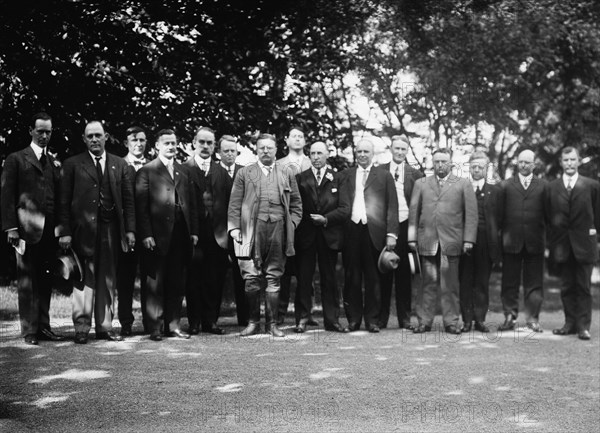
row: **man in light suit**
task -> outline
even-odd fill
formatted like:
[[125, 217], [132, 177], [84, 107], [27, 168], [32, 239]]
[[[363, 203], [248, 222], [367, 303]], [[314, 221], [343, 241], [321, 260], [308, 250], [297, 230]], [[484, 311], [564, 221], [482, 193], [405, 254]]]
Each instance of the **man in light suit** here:
[[498, 329], [503, 330], [510, 330], [514, 328], [518, 314], [521, 273], [523, 276], [523, 292], [526, 314], [526, 326], [533, 331], [540, 333], [539, 316], [543, 299], [543, 273], [545, 242], [545, 229], [547, 216], [544, 210], [545, 190], [546, 182], [534, 176], [535, 156], [531, 150], [524, 150], [518, 154], [518, 174], [511, 179], [507, 179], [500, 184], [499, 223], [502, 239], [503, 261], [501, 296], [506, 321]]
[[164, 129], [157, 133], [156, 149], [159, 157], [144, 166], [137, 172], [135, 185], [138, 234], [143, 246], [142, 259], [142, 279], [147, 296], [146, 304], [148, 325], [150, 329], [150, 340], [161, 341], [163, 332], [168, 336], [186, 339], [191, 337], [180, 329], [180, 320], [183, 297], [185, 293], [187, 270], [194, 246], [198, 243], [198, 221], [195, 199], [187, 169], [175, 161], [177, 139], [174, 130]]
[[[365, 327], [369, 332], [377, 333], [381, 330], [378, 325], [381, 301], [381, 274], [377, 267], [378, 258], [383, 248], [393, 251], [396, 246], [399, 226], [397, 193], [393, 177], [387, 170], [373, 166], [374, 148], [372, 141], [364, 139], [356, 143], [355, 156], [358, 166], [346, 170], [344, 174], [350, 194], [351, 210], [351, 218], [346, 225], [344, 249], [342, 254], [345, 271], [344, 298], [344, 305], [348, 322], [347, 332], [358, 331], [364, 315]], [[364, 282], [364, 302], [363, 299], [363, 280]]]
[[[305, 134], [302, 128], [298, 126], [292, 126], [289, 130], [286, 139], [286, 143], [288, 150], [288, 155], [278, 160], [279, 165], [289, 172], [294, 176], [310, 168], [311, 164], [310, 160], [304, 153], [304, 149], [306, 145]], [[297, 276], [297, 266], [295, 257], [291, 257], [287, 259], [284, 274], [281, 279], [280, 299], [278, 313], [277, 324], [283, 324], [285, 320], [285, 316], [287, 312], [290, 298], [291, 280], [292, 276]], [[307, 323], [317, 326], [319, 324], [312, 318], [312, 314], [310, 311]]]
[[224, 249], [228, 245], [227, 224], [227, 208], [232, 180], [226, 171], [212, 159], [215, 147], [215, 132], [207, 127], [199, 127], [196, 132], [192, 145], [195, 154], [185, 164], [189, 172], [196, 203], [202, 203], [202, 212], [198, 216], [200, 220], [200, 236], [193, 259], [186, 290], [189, 326], [190, 334], [199, 334], [201, 324], [201, 331], [218, 335], [224, 334], [225, 330], [217, 325], [223, 289], [225, 268], [228, 258]]
[[478, 216], [475, 194], [469, 181], [451, 174], [451, 149], [442, 148], [433, 151], [433, 163], [435, 174], [416, 182], [411, 200], [408, 235], [409, 246], [420, 254], [422, 269], [422, 286], [417, 307], [418, 327], [414, 328], [414, 333], [422, 333], [431, 331], [435, 313], [438, 285], [441, 290], [441, 304], [445, 331], [450, 334], [460, 334], [458, 323], [460, 313], [459, 292], [459, 260], [461, 254], [470, 254], [476, 240]]
[[[232, 271], [234, 295], [236, 306], [237, 321], [239, 326], [247, 327], [248, 323], [248, 306], [244, 290], [244, 284], [234, 250], [233, 241], [228, 235], [227, 248], [226, 247], [227, 257], [222, 262], [224, 266], [230, 266]], [[225, 214], [227, 210], [234, 178], [237, 172], [244, 166], [236, 163], [236, 159], [239, 153], [237, 146], [238, 146], [236, 137], [229, 135], [223, 135], [219, 140], [218, 144], [219, 154], [221, 158], [220, 164], [230, 177], [231, 182], [221, 182], [229, 188], [222, 189], [226, 196], [225, 205]], [[224, 279], [225, 267], [219, 272]]]
[[[121, 327], [120, 335], [124, 337], [132, 335], [132, 327], [134, 320], [132, 309], [133, 297], [135, 281], [137, 275], [141, 249], [133, 249], [126, 252], [121, 251], [119, 261], [117, 275], [118, 306], [119, 320]], [[132, 126], [126, 130], [126, 145], [128, 149], [128, 153], [124, 158], [128, 165], [136, 172], [144, 165], [148, 162], [145, 153], [147, 140], [146, 135], [143, 129], [137, 126]], [[147, 332], [147, 323], [145, 307], [145, 293], [141, 292], [142, 318], [144, 332]], [[135, 174], [133, 174], [132, 179], [135, 183]]]
[[340, 176], [327, 167], [327, 159], [329, 152], [325, 143], [316, 141], [310, 148], [311, 169], [304, 171], [296, 176], [298, 187], [302, 201], [303, 217], [295, 233], [295, 243], [298, 285], [295, 298], [296, 332], [301, 333], [305, 332], [309, 315], [312, 309], [313, 277], [318, 256], [321, 293], [325, 330], [337, 332], [346, 332], [339, 322], [339, 300], [336, 276], [337, 255], [343, 244], [343, 229], [350, 215], [350, 195], [346, 183], [341, 181]]
[[135, 209], [132, 177], [132, 170], [124, 160], [105, 151], [107, 135], [101, 122], [92, 121], [87, 123], [83, 138], [88, 150], [65, 161], [61, 171], [60, 194], [57, 231], [60, 247], [66, 250], [72, 246], [82, 263], [84, 274], [83, 288], [76, 286], [73, 295], [73, 318], [75, 329], [75, 343], [82, 344], [87, 343], [93, 312], [95, 317], [96, 339], [119, 341], [123, 338], [112, 330], [112, 323], [116, 290], [116, 276], [119, 247], [125, 251], [135, 246]]
[[407, 241], [409, 207], [411, 197], [415, 182], [424, 175], [407, 163], [406, 158], [409, 148], [409, 143], [407, 135], [398, 135], [392, 137], [391, 147], [392, 159], [390, 163], [381, 165], [381, 168], [388, 170], [393, 175], [395, 183], [398, 200], [399, 227], [398, 238], [395, 251], [401, 259], [398, 268], [382, 276], [382, 293], [381, 310], [379, 318], [379, 328], [386, 328], [389, 317], [393, 281], [395, 289], [395, 301], [399, 327], [412, 330], [411, 320], [411, 302], [412, 298], [411, 281], [412, 277], [409, 263], [407, 257], [409, 251]]
[[25, 251], [21, 253], [16, 252], [18, 303], [22, 334], [27, 344], [37, 345], [39, 340], [62, 341], [63, 337], [55, 334], [50, 328], [49, 311], [52, 288], [52, 274], [48, 272], [58, 246], [54, 234], [54, 220], [56, 198], [58, 194], [59, 164], [46, 150], [52, 133], [52, 119], [47, 113], [38, 113], [33, 116], [29, 131], [32, 140], [29, 146], [8, 156], [4, 164], [1, 181], [1, 191], [2, 229], [7, 235], [8, 243], [16, 248], [24, 242]]
[[469, 159], [469, 167], [472, 186], [475, 192], [478, 215], [477, 236], [475, 245], [469, 254], [464, 254], [460, 260], [460, 303], [463, 320], [462, 332], [470, 332], [473, 326], [478, 332], [489, 332], [488, 327], [484, 324], [489, 305], [489, 281], [494, 263], [498, 263], [501, 258], [497, 220], [499, 187], [486, 181], [489, 160], [486, 154], [482, 152], [474, 152]]
[[285, 267], [286, 257], [294, 256], [294, 231], [302, 217], [302, 204], [295, 177], [288, 171], [275, 162], [276, 146], [276, 138], [269, 134], [262, 134], [257, 141], [258, 162], [242, 168], [235, 177], [228, 210], [228, 232], [235, 242], [235, 249], [245, 286], [250, 312], [249, 325], [241, 332], [240, 336], [248, 336], [260, 332], [260, 296], [261, 280], [266, 278], [266, 331], [275, 337], [283, 337], [284, 333], [276, 325], [276, 317], [279, 301], [280, 280]]
[[561, 294], [565, 317], [565, 324], [561, 328], [552, 330], [554, 335], [578, 334], [579, 339], [590, 340], [590, 331], [592, 312], [591, 277], [594, 264], [599, 260], [598, 244], [600, 229], [600, 185], [598, 181], [579, 175], [580, 158], [576, 148], [568, 146], [561, 150], [560, 163], [564, 175], [548, 184], [546, 199], [546, 207], [549, 217], [549, 246], [552, 256], [556, 263], [560, 264], [562, 285]]

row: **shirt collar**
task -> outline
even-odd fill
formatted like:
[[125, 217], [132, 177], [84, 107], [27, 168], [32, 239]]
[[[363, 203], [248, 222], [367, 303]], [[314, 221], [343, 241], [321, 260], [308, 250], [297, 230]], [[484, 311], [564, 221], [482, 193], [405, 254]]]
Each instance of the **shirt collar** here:
[[197, 165], [201, 168], [203, 168], [204, 164], [207, 164], [208, 169], [210, 169], [210, 164], [211, 160], [210, 158], [204, 159], [198, 155], [196, 155], [195, 154], [194, 159]]
[[257, 164], [258, 162], [260, 168], [264, 171], [271, 169], [275, 166], [275, 163], [274, 163], [269, 166], [264, 165], [261, 161], [257, 161]]
[[372, 169], [373, 165], [372, 162], [370, 165], [365, 168], [362, 168], [359, 164], [357, 172], [358, 171], [361, 172], [363, 171], [367, 171], [368, 172]]
[[527, 176], [524, 176], [519, 173], [518, 172], [519, 179], [521, 183], [524, 183], [526, 180], [528, 184], [530, 184], [533, 177], [533, 173]]
[[230, 166], [228, 166], [221, 161], [220, 163], [221, 167], [223, 167], [226, 171], [230, 172], [229, 171], [234, 169], [235, 168], [235, 164], [233, 164]]
[[144, 164], [145, 162], [145, 157], [143, 157], [143, 156], [139, 158], [130, 153], [129, 152], [126, 158], [129, 162], [133, 163], [138, 162]]
[[159, 154], [158, 156], [161, 161], [165, 167], [173, 166], [174, 159], [168, 159]]
[[476, 181], [474, 180], [473, 179], [472, 184], [475, 191], [478, 187], [480, 190], [484, 188], [483, 187], [485, 183], [485, 178], [483, 178]]
[[573, 176], [569, 176], [563, 173], [562, 177], [565, 186], [568, 185], [569, 181], [571, 181], [571, 187], [573, 187], [577, 181], [578, 179], [578, 172], [576, 172]]
[[[103, 163], [106, 161], [106, 152], [103, 152], [101, 156], [100, 154], [100, 162]], [[88, 151], [88, 152], [91, 157], [95, 165], [96, 162], [96, 158], [98, 158], [98, 156]]]
[[34, 152], [35, 156], [39, 159], [44, 151], [45, 148], [43, 148], [36, 144], [32, 141], [30, 145]]

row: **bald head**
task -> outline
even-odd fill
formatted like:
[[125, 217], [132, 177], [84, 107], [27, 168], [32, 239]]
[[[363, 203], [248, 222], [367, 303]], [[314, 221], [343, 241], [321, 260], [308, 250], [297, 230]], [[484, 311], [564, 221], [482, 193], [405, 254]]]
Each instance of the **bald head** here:
[[533, 151], [529, 150], [524, 150], [519, 153], [517, 162], [518, 166], [518, 172], [523, 176], [528, 176], [532, 173], [535, 166], [535, 155]]
[[310, 152], [309, 156], [310, 156], [311, 163], [315, 169], [320, 169], [325, 167], [327, 163], [327, 160], [329, 153], [327, 146], [324, 142], [318, 141], [314, 143], [310, 148]]

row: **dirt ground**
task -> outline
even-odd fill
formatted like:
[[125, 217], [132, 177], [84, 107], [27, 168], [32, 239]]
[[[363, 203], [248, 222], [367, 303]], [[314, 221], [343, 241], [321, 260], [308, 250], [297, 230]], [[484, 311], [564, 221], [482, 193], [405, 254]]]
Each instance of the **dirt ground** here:
[[[335, 334], [314, 327], [304, 335], [294, 334], [289, 323], [284, 340], [261, 336], [240, 339], [233, 315], [221, 321], [229, 332], [224, 337], [202, 334], [189, 340], [167, 339], [159, 343], [150, 341], [147, 336], [137, 335], [122, 342], [91, 341], [87, 346], [75, 345], [72, 340], [57, 344], [42, 341], [38, 347], [24, 345], [15, 321], [1, 321], [0, 358], [0, 432], [42, 431], [47, 432], [76, 432], [100, 430], [107, 432], [190, 432], [209, 431], [228, 432], [387, 431], [430, 432], [464, 431], [471, 432], [519, 431], [535, 432], [596, 431], [600, 424], [600, 313], [594, 310], [591, 342], [579, 341], [576, 336], [554, 337], [550, 330], [563, 324], [562, 312], [544, 312], [540, 320], [545, 330], [539, 335], [523, 330], [450, 336], [438, 330], [421, 336], [393, 328], [372, 335], [364, 331], [348, 334]], [[72, 338], [72, 324], [66, 318], [54, 323], [55, 329]], [[493, 328], [502, 322], [502, 315], [492, 312], [488, 318]]]

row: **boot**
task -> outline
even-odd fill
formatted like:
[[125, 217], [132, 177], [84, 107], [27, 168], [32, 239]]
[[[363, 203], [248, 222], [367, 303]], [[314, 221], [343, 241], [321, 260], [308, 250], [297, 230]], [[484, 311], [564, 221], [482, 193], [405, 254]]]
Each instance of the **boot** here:
[[244, 337], [254, 335], [260, 333], [260, 290], [255, 290], [253, 291], [245, 293], [248, 304], [249, 312], [249, 320], [248, 325], [245, 329], [240, 332], [240, 336]]
[[278, 328], [276, 322], [274, 315], [278, 312], [279, 300], [279, 292], [266, 292], [266, 307], [265, 311], [266, 321], [266, 332], [270, 334], [275, 337], [284, 337], [285, 333]]

